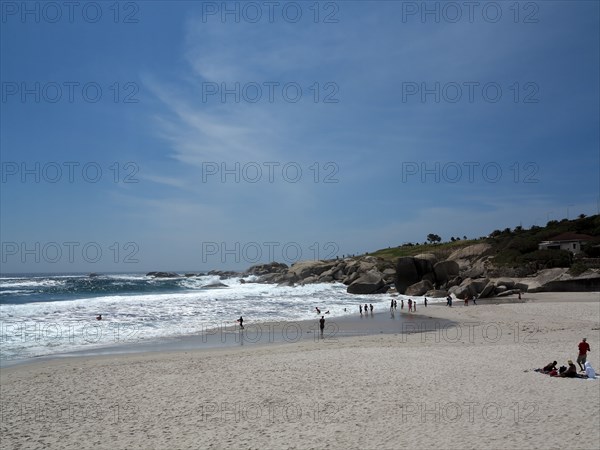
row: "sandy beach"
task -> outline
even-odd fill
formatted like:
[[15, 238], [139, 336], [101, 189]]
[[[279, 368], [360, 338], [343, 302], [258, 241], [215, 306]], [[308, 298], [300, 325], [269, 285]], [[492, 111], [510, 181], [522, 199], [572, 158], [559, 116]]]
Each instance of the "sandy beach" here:
[[[385, 331], [370, 325], [368, 335], [352, 335], [352, 322], [345, 322], [338, 332], [326, 333], [324, 339], [312, 335], [296, 343], [276, 342], [266, 344], [47, 360], [1, 369], [1, 445], [2, 449], [41, 448], [415, 448], [440, 449], [551, 448], [596, 449], [600, 443], [600, 380], [557, 379], [532, 371], [556, 359], [560, 366], [577, 357], [577, 345], [585, 336], [592, 350], [587, 359], [597, 371], [600, 367], [600, 293], [543, 293], [525, 295], [525, 302], [490, 302], [468, 307], [457, 301], [454, 307], [420, 305], [412, 320], [392, 321], [388, 311], [376, 312]], [[398, 328], [390, 332], [389, 322]]]

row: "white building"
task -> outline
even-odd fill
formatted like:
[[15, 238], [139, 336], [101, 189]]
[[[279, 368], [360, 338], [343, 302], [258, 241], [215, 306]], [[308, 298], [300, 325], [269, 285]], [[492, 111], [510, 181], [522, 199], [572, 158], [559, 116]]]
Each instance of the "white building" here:
[[593, 239], [593, 237], [588, 235], [567, 232], [558, 235], [547, 241], [543, 241], [539, 243], [538, 248], [539, 250], [546, 249], [567, 250], [574, 254], [577, 254], [581, 252], [581, 246], [586, 242]]

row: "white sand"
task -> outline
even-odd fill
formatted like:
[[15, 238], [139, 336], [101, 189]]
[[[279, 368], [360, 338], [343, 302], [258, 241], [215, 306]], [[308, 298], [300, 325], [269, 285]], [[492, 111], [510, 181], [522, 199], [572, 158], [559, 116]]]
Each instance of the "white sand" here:
[[598, 449], [600, 442], [600, 380], [556, 379], [531, 371], [555, 359], [561, 364], [577, 357], [577, 344], [586, 336], [593, 352], [587, 358], [597, 370], [600, 366], [600, 293], [528, 294], [535, 302], [491, 305], [419, 308], [419, 313], [459, 321], [460, 327], [425, 334], [368, 336], [316, 342], [310, 340], [295, 344], [278, 344], [230, 349], [54, 360], [1, 370], [1, 448], [7, 448], [366, 448], [490, 448]]

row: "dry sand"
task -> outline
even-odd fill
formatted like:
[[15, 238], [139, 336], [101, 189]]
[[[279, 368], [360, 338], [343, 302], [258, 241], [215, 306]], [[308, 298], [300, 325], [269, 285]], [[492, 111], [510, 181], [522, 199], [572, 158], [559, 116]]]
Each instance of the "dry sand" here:
[[561, 364], [577, 357], [577, 344], [586, 336], [593, 352], [587, 358], [597, 370], [600, 366], [600, 293], [546, 293], [526, 295], [530, 302], [490, 304], [419, 307], [419, 314], [455, 321], [458, 325], [424, 333], [396, 334], [305, 340], [298, 343], [96, 357], [59, 359], [1, 369], [1, 448], [32, 448], [424, 448], [439, 449], [489, 448], [598, 449], [600, 444], [600, 380], [558, 379], [532, 371], [555, 359]]

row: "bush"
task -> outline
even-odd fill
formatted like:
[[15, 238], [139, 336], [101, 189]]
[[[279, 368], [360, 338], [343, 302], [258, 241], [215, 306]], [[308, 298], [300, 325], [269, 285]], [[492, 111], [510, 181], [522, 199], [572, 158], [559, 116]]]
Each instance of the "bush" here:
[[521, 256], [519, 260], [526, 263], [536, 263], [539, 269], [547, 268], [562, 267], [570, 267], [572, 258], [572, 254], [565, 250], [548, 250], [538, 250]]

